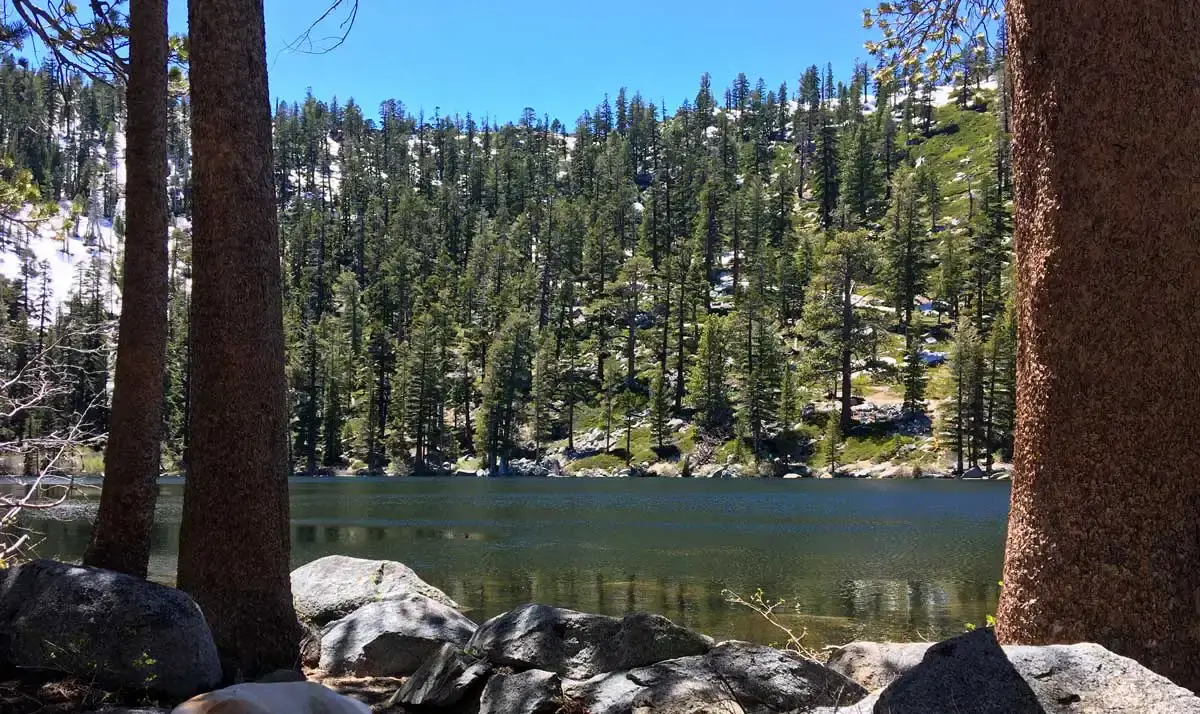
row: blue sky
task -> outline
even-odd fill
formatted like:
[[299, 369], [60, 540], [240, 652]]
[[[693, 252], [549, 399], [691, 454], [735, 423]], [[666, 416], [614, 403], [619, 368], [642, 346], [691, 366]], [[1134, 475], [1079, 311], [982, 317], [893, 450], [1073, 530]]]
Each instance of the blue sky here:
[[[722, 91], [741, 70], [753, 81], [762, 76], [773, 89], [786, 80], [792, 92], [805, 66], [832, 62], [839, 79], [849, 75], [854, 59], [868, 59], [862, 44], [870, 35], [862, 26], [861, 11], [871, 0], [613, 0], [606, 3], [460, 1], [362, 0], [358, 18], [345, 44], [327, 54], [305, 54], [285, 49], [327, 8], [331, 0], [265, 0], [272, 96], [288, 100], [301, 100], [309, 86], [319, 99], [354, 97], [372, 117], [382, 99], [397, 98], [414, 113], [423, 107], [427, 113], [490, 115], [502, 122], [517, 119], [526, 105], [572, 126], [579, 115], [622, 86], [641, 91], [647, 99], [674, 108], [685, 98], [694, 98], [702, 72], [712, 73], [714, 88]], [[172, 31], [186, 31], [186, 1], [171, 0]], [[322, 26], [316, 36], [337, 35], [337, 20]]]

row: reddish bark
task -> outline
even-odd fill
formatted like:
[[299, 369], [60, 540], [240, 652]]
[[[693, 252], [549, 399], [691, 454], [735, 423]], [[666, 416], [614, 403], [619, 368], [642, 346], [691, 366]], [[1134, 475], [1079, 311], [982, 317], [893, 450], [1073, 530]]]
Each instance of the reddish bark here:
[[1200, 58], [1195, 39], [1200, 33], [1200, 4], [1175, 0], [1012, 0], [1008, 6], [1014, 91], [1013, 126], [1019, 349], [1016, 467], [998, 634], [1008, 644], [1096, 641], [1194, 689], [1200, 688], [1200, 453], [1195, 410], [1200, 401]]

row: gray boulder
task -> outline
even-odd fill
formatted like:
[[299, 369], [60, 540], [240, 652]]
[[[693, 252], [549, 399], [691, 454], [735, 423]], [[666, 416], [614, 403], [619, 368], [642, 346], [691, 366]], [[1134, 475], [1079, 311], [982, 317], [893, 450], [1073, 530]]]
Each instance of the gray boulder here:
[[932, 643], [896, 643], [852, 642], [836, 650], [828, 657], [827, 666], [861, 685], [869, 691], [876, 691], [882, 689], [919, 664]]
[[464, 645], [476, 630], [476, 625], [456, 610], [421, 595], [412, 594], [403, 599], [391, 599], [366, 605], [347, 616], [330, 624], [325, 630], [321, 643], [320, 668], [331, 675], [348, 674], [366, 677], [403, 676], [412, 674], [445, 643]]
[[964, 471], [959, 478], [970, 480], [975, 479], [981, 479], [985, 477], [984, 471], [977, 466], [973, 466]]
[[812, 709], [805, 712], [805, 714], [874, 714], [876, 705], [881, 694], [877, 692], [854, 704], [840, 706], [818, 707]]
[[745, 710], [737, 702], [728, 688], [704, 681], [692, 680], [670, 680], [653, 687], [643, 689], [635, 695], [632, 702], [632, 714], [745, 714]]
[[936, 644], [928, 649], [920, 663], [883, 690], [875, 707], [876, 711], [892, 714], [959, 714], [966, 711], [975, 714], [1045, 714], [1036, 695], [1005, 655], [990, 629], [982, 629]]
[[1033, 691], [1047, 714], [1200, 714], [1200, 697], [1145, 668], [1134, 660], [1117, 655], [1096, 644], [1079, 644], [1068, 646], [1022, 647], [1018, 646], [1004, 648], [1008, 659]]
[[[1031, 691], [1046, 714], [1128, 714], [1146, 712], [1161, 714], [1200, 714], [1200, 698], [1143, 667], [1135, 661], [1115, 654], [1096, 644], [1079, 644], [1038, 647], [1011, 646], [1002, 648], [1004, 656]], [[828, 666], [872, 690], [885, 687], [901, 676], [913, 672], [935, 645], [925, 643], [897, 644], [854, 642], [831, 654]], [[958, 650], [957, 657], [974, 657], [981, 653], [994, 655], [987, 634], [973, 633], [950, 641], [975, 640], [972, 646]], [[963, 666], [977, 670], [981, 665], [970, 661]], [[873, 710], [866, 707], [864, 714]]]
[[543, 478], [549, 476], [551, 471], [546, 465], [540, 462], [529, 459], [517, 459], [508, 463], [503, 475], [518, 477], [532, 477]]
[[368, 603], [391, 599], [401, 599], [412, 594], [419, 594], [452, 608], [459, 608], [458, 604], [437, 588], [424, 581], [405, 565], [392, 561], [374, 561], [335, 555], [317, 559], [291, 572], [292, 592], [297, 613], [302, 619], [323, 625], [349, 614]]
[[486, 621], [471, 639], [467, 649], [502, 665], [546, 670], [573, 679], [586, 679], [602, 673], [635, 668], [668, 659], [703, 654], [713, 646], [712, 638], [678, 626], [662, 616], [642, 614], [628, 615], [624, 619], [584, 613], [531, 603]]
[[463, 653], [459, 646], [452, 644], [443, 644], [404, 684], [390, 702], [389, 707], [398, 705], [449, 707], [464, 699], [473, 690], [478, 691], [492, 670], [491, 664], [485, 660], [478, 660]]
[[555, 714], [562, 704], [561, 687], [561, 678], [555, 673], [539, 670], [529, 670], [524, 672], [511, 674], [497, 674], [488, 681], [480, 701], [480, 714]]
[[792, 653], [760, 645], [740, 642], [727, 642], [713, 649], [707, 656], [710, 666], [720, 681], [727, 684], [732, 690], [737, 700], [749, 714], [809, 708], [816, 706], [847, 704], [861, 700], [867, 693], [861, 686], [813, 661]]
[[585, 681], [564, 683], [564, 695], [582, 704], [590, 714], [627, 714], [640, 706], [647, 712], [714, 712], [740, 714], [775, 714], [779, 712], [802, 711], [824, 706], [846, 706], [862, 699], [867, 694], [863, 688], [841, 675], [815, 662], [784, 651], [743, 642], [727, 642], [716, 646], [708, 654], [671, 660], [625, 672], [603, 674]]
[[47, 560], [39, 560], [0, 571], [0, 664], [23, 668], [56, 670], [92, 680], [105, 689], [149, 690], [173, 699], [184, 699], [212, 688], [221, 680], [222, 670], [209, 627], [196, 603], [182, 591], [106, 570], [78, 567]]

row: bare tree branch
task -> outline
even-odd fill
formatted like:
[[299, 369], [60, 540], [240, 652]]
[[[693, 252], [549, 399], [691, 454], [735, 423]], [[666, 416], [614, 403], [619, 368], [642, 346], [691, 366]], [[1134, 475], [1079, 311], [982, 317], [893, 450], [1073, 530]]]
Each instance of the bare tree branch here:
[[[0, 494], [0, 565], [14, 558], [28, 557], [36, 543], [32, 542], [30, 531], [20, 524], [22, 513], [33, 511], [50, 511], [63, 505], [78, 488], [73, 475], [64, 483], [47, 483], [48, 477], [59, 471], [60, 464], [68, 456], [103, 443], [105, 436], [91, 431], [96, 411], [102, 407], [108, 396], [105, 390], [99, 390], [82, 409], [72, 415], [66, 429], [52, 429], [42, 434], [27, 436], [17, 430], [15, 439], [0, 442], [0, 455], [48, 455], [22, 497]], [[50, 343], [34, 349], [26, 362], [0, 384], [0, 426], [15, 423], [17, 419], [32, 411], [53, 409], [60, 400], [69, 395], [79, 379], [94, 376], [77, 366], [67, 366], [55, 360], [65, 353], [81, 356], [102, 354], [104, 347], [81, 348], [72, 343], [105, 336], [112, 329], [111, 321], [93, 325], [84, 325], [57, 335]], [[18, 348], [35, 347], [0, 334], [0, 348], [14, 354]], [[44, 495], [45, 488], [63, 488], [62, 493], [48, 499]]]
[[[359, 8], [359, 0], [333, 0], [332, 4], [300, 35], [281, 50], [280, 55], [284, 51], [290, 51], [308, 54], [325, 54], [331, 52], [344, 44], [356, 20]], [[340, 31], [339, 35], [322, 38], [314, 42], [313, 33], [340, 10], [348, 8], [346, 15], [338, 25]], [[332, 45], [316, 50], [316, 43], [332, 41]]]

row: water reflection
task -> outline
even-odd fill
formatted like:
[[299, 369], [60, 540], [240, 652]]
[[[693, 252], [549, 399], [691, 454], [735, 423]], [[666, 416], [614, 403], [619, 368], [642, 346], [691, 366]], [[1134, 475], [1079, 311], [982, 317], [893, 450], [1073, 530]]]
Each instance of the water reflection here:
[[[788, 622], [809, 631], [809, 643], [816, 646], [862, 637], [899, 639], [932, 638], [960, 631], [966, 622], [981, 623], [996, 607], [1008, 496], [1006, 484], [842, 482], [800, 482], [401, 480], [296, 481], [292, 486], [293, 560], [297, 565], [331, 553], [402, 561], [464, 605], [479, 620], [530, 600], [616, 615], [637, 611], [656, 612], [716, 636], [772, 642], [780, 636], [756, 616], [725, 601], [725, 588], [748, 596], [761, 587], [769, 597], [794, 599], [801, 614], [783, 613]], [[39, 520], [35, 526], [46, 535], [41, 552], [48, 556], [77, 560], [87, 543], [96, 500], [88, 496], [51, 520]], [[162, 485], [153, 537], [152, 578], [173, 582], [182, 488], [178, 482]]]

